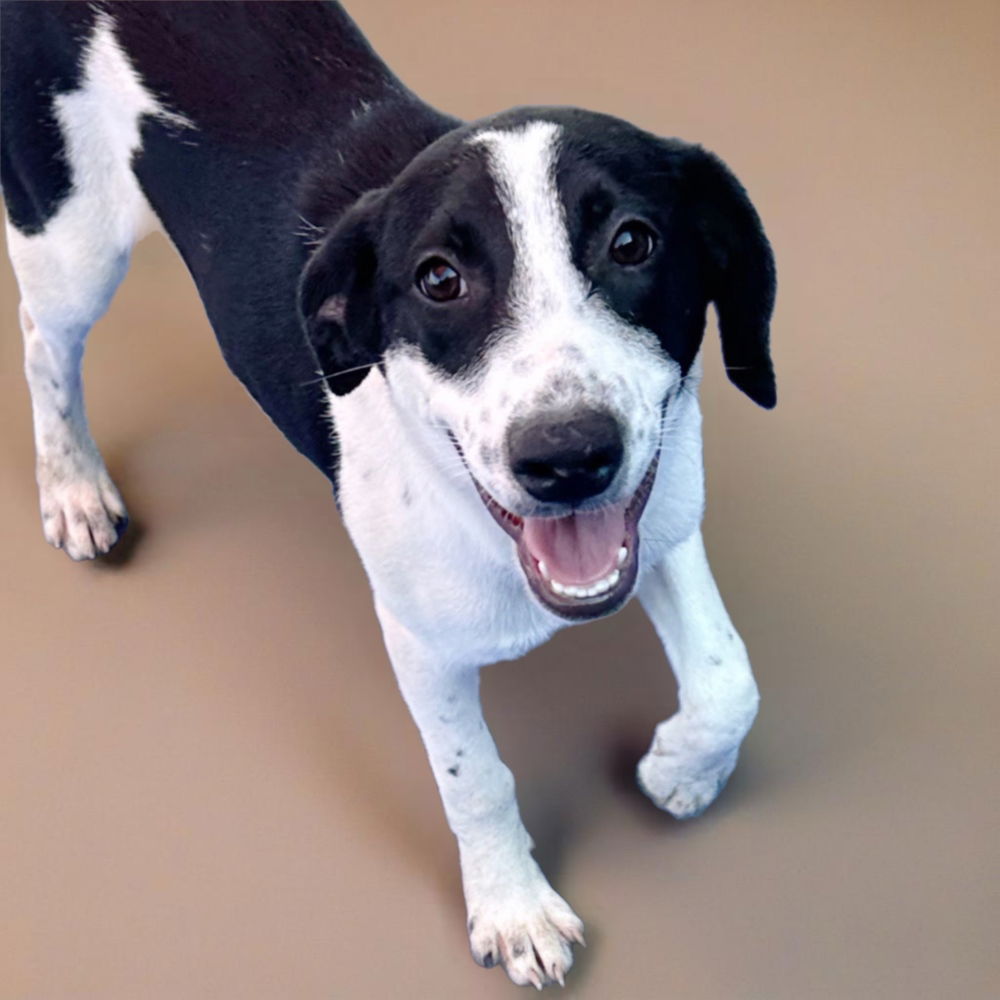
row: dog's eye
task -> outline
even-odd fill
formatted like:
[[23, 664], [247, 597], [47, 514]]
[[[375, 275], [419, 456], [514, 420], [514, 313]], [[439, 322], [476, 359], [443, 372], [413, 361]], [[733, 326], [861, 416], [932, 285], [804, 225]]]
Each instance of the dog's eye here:
[[416, 277], [416, 285], [424, 296], [436, 302], [445, 302], [465, 296], [467, 290], [464, 280], [456, 269], [441, 257], [432, 257], [423, 263], [418, 270]]
[[655, 237], [650, 228], [640, 221], [629, 221], [619, 227], [612, 241], [609, 252], [612, 259], [619, 265], [628, 267], [638, 265], [650, 257], [655, 245]]

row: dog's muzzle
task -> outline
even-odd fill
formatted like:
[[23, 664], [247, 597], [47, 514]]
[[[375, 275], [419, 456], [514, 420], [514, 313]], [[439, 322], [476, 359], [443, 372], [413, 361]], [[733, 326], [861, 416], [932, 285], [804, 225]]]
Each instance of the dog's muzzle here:
[[[515, 542], [519, 561], [530, 589], [542, 605], [560, 617], [575, 621], [599, 617], [616, 611], [625, 603], [634, 588], [638, 571], [639, 541], [638, 524], [651, 492], [660, 456], [657, 450], [636, 491], [627, 499], [595, 509], [572, 511], [561, 516], [530, 517], [514, 514], [496, 501], [469, 470], [470, 476], [484, 504], [498, 524]], [[464, 454], [456, 439], [450, 434], [453, 443], [464, 463]]]
[[634, 494], [628, 500], [591, 511], [577, 511], [558, 517], [539, 518], [521, 517], [505, 509], [473, 478], [483, 502], [498, 523], [516, 543], [520, 564], [533, 594], [546, 608], [561, 617], [572, 620], [590, 619], [614, 612], [624, 604], [634, 588], [638, 570], [639, 540], [638, 523], [652, 489], [659, 458], [657, 453]]

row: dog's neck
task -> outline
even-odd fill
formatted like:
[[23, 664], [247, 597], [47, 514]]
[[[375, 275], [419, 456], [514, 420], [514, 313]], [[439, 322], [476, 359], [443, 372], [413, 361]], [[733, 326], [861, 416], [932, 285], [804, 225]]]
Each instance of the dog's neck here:
[[417, 154], [441, 136], [462, 124], [459, 120], [434, 110], [400, 85], [398, 89], [386, 90], [377, 100], [360, 102], [348, 122], [331, 118], [328, 130], [317, 144], [312, 167], [304, 178], [300, 199], [301, 215], [313, 225], [326, 230], [365, 192], [389, 185]]

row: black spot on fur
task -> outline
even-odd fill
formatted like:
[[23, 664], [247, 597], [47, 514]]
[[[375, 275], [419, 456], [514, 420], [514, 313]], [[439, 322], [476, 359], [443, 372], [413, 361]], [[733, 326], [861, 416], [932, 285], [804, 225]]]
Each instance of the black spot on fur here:
[[458, 776], [460, 772], [460, 766], [457, 764], [447, 769], [448, 773], [454, 777]]
[[0, 60], [3, 88], [0, 104], [0, 131], [4, 135], [0, 150], [0, 181], [10, 221], [19, 231], [27, 235], [40, 233], [73, 189], [63, 138], [55, 114], [55, 98], [80, 87], [83, 46], [93, 27], [95, 15], [91, 5], [78, 3], [26, 4], [0, 3]]

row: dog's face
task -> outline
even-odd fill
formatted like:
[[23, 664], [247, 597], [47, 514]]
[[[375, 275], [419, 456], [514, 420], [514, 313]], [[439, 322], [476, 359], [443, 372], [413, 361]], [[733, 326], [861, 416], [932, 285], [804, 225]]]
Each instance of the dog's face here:
[[589, 618], [617, 609], [629, 595], [637, 578], [638, 521], [650, 492], [661, 448], [669, 447], [669, 415], [699, 352], [708, 302], [716, 304], [729, 378], [762, 406], [773, 407], [775, 395], [767, 333], [774, 292], [773, 259], [756, 214], [739, 184], [718, 160], [696, 147], [656, 138], [614, 118], [562, 109], [515, 111], [451, 132], [421, 153], [389, 188], [367, 194], [343, 217], [312, 258], [302, 281], [301, 304], [309, 336], [333, 394], [351, 393], [377, 362], [411, 415], [450, 437], [489, 512], [513, 539], [530, 589], [544, 606], [564, 618]]

